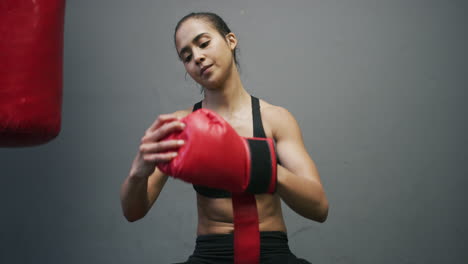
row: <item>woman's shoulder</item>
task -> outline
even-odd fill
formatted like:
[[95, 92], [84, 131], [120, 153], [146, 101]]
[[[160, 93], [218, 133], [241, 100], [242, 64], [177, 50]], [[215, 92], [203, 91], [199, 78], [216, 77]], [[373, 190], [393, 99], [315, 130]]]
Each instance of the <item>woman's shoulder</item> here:
[[271, 136], [277, 140], [284, 137], [288, 134], [299, 130], [298, 123], [290, 111], [284, 107], [272, 104], [264, 100], [260, 99], [261, 116], [266, 131], [271, 131]]
[[266, 118], [272, 121], [280, 119], [288, 119], [293, 118], [293, 116], [285, 107], [277, 105], [272, 104], [262, 99], [258, 99], [260, 100], [260, 106], [262, 118]]

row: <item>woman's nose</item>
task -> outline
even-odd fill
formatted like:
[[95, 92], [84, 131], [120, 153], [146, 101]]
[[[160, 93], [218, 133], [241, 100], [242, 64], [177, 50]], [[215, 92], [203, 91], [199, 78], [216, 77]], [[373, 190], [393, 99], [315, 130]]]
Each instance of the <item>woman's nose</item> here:
[[194, 52], [194, 57], [196, 64], [199, 64], [205, 60], [205, 56], [200, 52]]

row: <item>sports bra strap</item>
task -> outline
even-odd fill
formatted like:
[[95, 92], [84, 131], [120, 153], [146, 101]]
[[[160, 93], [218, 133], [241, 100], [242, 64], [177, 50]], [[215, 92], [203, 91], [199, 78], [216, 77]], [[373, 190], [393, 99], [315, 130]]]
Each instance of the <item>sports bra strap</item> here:
[[260, 104], [259, 99], [253, 96], [251, 96], [252, 100], [252, 108], [253, 128], [253, 133], [254, 137], [262, 138], [266, 138], [262, 122], [260, 108]]
[[193, 108], [192, 112], [196, 111], [197, 110], [202, 108], [202, 101], [201, 101], [197, 103], [196, 103]]

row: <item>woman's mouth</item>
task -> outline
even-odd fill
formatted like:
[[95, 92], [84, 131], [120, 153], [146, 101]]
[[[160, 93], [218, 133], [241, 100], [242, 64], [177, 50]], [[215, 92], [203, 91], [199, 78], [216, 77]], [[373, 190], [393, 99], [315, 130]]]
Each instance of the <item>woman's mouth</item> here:
[[202, 75], [213, 65], [207, 65], [209, 66], [204, 66], [200, 71], [200, 75]]

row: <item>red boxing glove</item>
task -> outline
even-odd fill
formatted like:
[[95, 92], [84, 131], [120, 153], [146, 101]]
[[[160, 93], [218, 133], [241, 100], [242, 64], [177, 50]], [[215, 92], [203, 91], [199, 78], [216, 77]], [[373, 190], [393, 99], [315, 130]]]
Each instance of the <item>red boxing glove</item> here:
[[33, 1], [19, 0], [0, 0], [0, 146], [13, 147], [37, 145], [48, 142], [59, 134], [61, 119], [62, 89], [63, 28], [65, 5], [65, 0], [37, 0]]
[[265, 193], [273, 193], [276, 189], [277, 179], [276, 168], [277, 170], [276, 156], [272, 139], [266, 138], [242, 138], [222, 117], [207, 109], [199, 109], [180, 120], [187, 125], [182, 131], [171, 134], [165, 139], [182, 139], [186, 143], [178, 150], [178, 155], [169, 162], [158, 164], [158, 168], [163, 172], [174, 177], [193, 184], [226, 190], [235, 193], [247, 192], [252, 194]]

